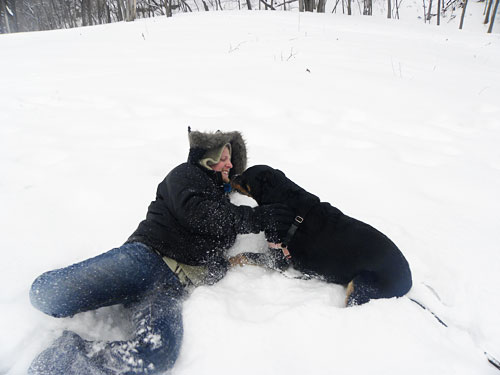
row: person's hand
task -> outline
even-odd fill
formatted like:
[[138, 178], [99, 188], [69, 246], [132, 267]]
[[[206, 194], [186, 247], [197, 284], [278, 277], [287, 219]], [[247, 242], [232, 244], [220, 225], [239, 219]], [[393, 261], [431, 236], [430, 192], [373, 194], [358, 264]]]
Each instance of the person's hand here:
[[294, 219], [295, 215], [293, 211], [287, 206], [283, 204], [268, 204], [270, 205], [257, 206], [254, 210], [260, 229], [265, 232], [268, 241], [275, 242], [281, 242], [284, 238]]

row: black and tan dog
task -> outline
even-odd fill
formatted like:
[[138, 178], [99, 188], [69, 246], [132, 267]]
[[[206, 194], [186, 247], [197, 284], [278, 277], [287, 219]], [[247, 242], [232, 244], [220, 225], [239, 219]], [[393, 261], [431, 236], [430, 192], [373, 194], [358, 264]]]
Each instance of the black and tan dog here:
[[287, 178], [282, 171], [263, 165], [258, 165], [250, 168], [232, 180], [233, 187], [240, 192], [254, 198], [259, 205], [275, 203], [285, 204], [292, 209], [297, 217], [291, 226], [282, 244], [289, 251], [291, 264], [296, 269], [305, 273], [318, 275], [328, 282], [347, 285], [347, 306], [366, 303], [371, 299], [398, 297], [405, 295], [412, 286], [411, 272], [408, 263], [399, 249], [388, 237], [369, 225], [345, 215], [338, 209], [326, 202], [320, 202], [319, 198], [303, 189]]

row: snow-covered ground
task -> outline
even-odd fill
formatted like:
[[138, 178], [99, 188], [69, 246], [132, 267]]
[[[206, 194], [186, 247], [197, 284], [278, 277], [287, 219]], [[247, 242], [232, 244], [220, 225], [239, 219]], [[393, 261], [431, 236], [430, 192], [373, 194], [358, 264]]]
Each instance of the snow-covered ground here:
[[[241, 130], [248, 142], [249, 164], [268, 164], [282, 170], [298, 184], [351, 215], [380, 229], [402, 249], [413, 271], [414, 286], [408, 295], [426, 304], [449, 325], [448, 329], [407, 298], [374, 301], [359, 307], [343, 309], [344, 287], [315, 280], [299, 280], [250, 266], [231, 270], [219, 284], [196, 289], [184, 305], [185, 340], [173, 374], [495, 374], [483, 351], [500, 358], [500, 274], [500, 147], [500, 35], [427, 25], [423, 22], [289, 12], [210, 12], [69, 30], [0, 36], [0, 252], [0, 374], [25, 374], [31, 359], [68, 328], [89, 339], [124, 339], [130, 330], [124, 310], [115, 306], [65, 319], [49, 318], [31, 307], [27, 295], [32, 280], [42, 272], [91, 257], [123, 243], [144, 216], [158, 184], [170, 169], [187, 159], [187, 125], [197, 130]], [[231, 253], [263, 249], [262, 236], [241, 236]], [[235, 203], [253, 204], [247, 197], [234, 195]]]

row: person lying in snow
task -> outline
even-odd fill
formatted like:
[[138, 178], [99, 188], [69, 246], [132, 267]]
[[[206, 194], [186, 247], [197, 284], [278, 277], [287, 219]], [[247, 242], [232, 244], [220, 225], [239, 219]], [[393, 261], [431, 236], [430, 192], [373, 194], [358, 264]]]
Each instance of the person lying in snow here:
[[94, 342], [85, 340], [74, 332], [66, 331], [53, 344], [34, 359], [28, 373], [39, 375], [136, 374], [153, 374], [165, 371], [173, 366], [179, 353], [183, 334], [182, 315], [182, 302], [187, 286], [214, 283], [223, 277], [229, 264], [222, 254], [235, 242], [237, 234], [265, 231], [284, 235], [293, 219], [293, 214], [284, 205], [267, 205], [254, 208], [230, 204], [228, 197], [230, 176], [243, 172], [246, 166], [246, 147], [240, 132], [202, 133], [188, 129], [190, 145], [188, 161], [174, 168], [158, 186], [156, 198], [149, 206], [146, 218], [124, 244], [101, 255], [67, 267], [44, 273], [35, 280], [30, 291], [31, 304], [40, 311], [55, 317], [64, 317], [114, 304], [123, 304], [132, 310], [133, 336], [128, 341]]

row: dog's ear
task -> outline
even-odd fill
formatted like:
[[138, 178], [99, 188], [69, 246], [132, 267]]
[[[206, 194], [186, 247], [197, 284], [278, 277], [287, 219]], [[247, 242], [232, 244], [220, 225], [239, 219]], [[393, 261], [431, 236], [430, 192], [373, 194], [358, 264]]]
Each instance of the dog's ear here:
[[275, 188], [281, 186], [285, 183], [287, 179], [284, 173], [281, 171], [277, 169], [269, 169], [264, 171], [259, 175], [260, 179], [260, 183], [267, 186], [271, 188]]
[[253, 177], [249, 184], [252, 190], [252, 197], [257, 201], [259, 205], [264, 204], [275, 203], [275, 199], [274, 195], [276, 192], [276, 186], [278, 185], [276, 179], [276, 170], [266, 166], [266, 168], [261, 170], [257, 173], [252, 176]]

